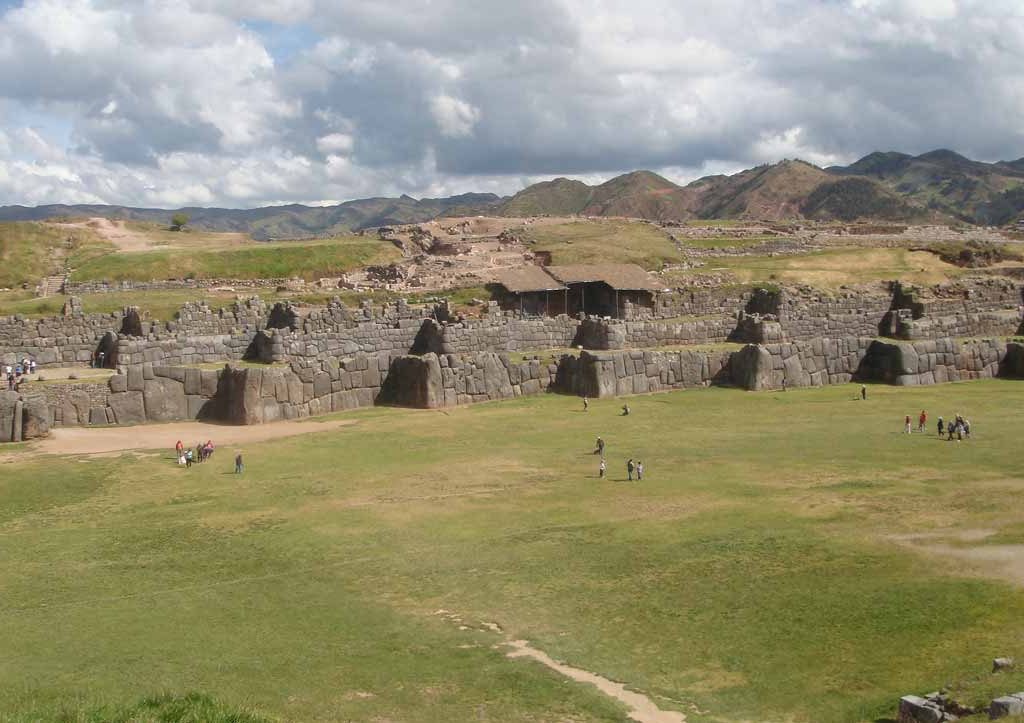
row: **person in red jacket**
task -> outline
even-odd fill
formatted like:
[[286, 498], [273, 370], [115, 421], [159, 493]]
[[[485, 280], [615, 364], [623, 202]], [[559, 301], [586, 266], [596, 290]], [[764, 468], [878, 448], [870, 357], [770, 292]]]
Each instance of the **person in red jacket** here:
[[927, 419], [927, 415], [925, 411], [926, 410], [922, 410], [919, 416], [918, 423], [918, 432], [925, 433]]

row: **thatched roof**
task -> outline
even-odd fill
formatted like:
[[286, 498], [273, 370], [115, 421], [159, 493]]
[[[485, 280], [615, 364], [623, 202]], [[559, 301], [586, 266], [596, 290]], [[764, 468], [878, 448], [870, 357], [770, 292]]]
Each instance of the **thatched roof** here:
[[497, 283], [514, 293], [520, 293], [540, 291], [562, 291], [566, 288], [549, 274], [542, 267], [533, 265], [525, 265], [517, 268], [503, 269], [495, 272], [494, 276]]
[[553, 266], [545, 267], [547, 272], [556, 279], [565, 284], [583, 283], [601, 281], [613, 288], [622, 291], [629, 290], [662, 291], [666, 288], [665, 284], [657, 280], [636, 264], [577, 264], [575, 265]]

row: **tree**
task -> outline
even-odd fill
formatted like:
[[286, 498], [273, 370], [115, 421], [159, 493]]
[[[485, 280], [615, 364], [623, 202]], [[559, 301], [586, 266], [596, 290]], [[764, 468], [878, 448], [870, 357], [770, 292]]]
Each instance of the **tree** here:
[[175, 231], [181, 231], [185, 225], [189, 222], [190, 218], [185, 212], [177, 212], [172, 217], [170, 230]]

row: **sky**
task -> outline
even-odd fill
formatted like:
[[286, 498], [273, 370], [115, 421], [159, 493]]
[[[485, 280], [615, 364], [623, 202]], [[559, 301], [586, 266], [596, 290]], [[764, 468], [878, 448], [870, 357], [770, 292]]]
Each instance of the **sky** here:
[[848, 163], [877, 149], [917, 153], [946, 147], [983, 161], [1024, 157], [1024, 2], [1010, 0], [0, 0], [0, 204], [101, 203], [171, 208], [189, 205], [245, 208], [293, 202], [321, 204], [372, 196], [438, 197], [473, 191], [510, 194], [533, 182], [563, 175], [594, 183], [634, 169], [652, 169], [677, 182], [795, 157], [820, 165]]

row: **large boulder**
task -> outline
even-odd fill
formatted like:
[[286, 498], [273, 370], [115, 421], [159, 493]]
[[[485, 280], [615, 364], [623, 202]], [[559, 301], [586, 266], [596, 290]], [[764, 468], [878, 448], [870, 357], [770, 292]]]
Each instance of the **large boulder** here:
[[46, 398], [40, 395], [24, 397], [24, 406], [22, 435], [23, 441], [48, 436], [50, 429], [50, 411]]
[[1015, 378], [1024, 378], [1024, 344], [1017, 342], [1011, 342], [1006, 345], [1005, 354], [999, 365], [999, 376]]
[[988, 712], [990, 720], [998, 719], [1012, 715], [1024, 715], [1024, 691], [1016, 694], [1008, 695], [997, 698], [991, 701]]
[[748, 345], [739, 351], [731, 354], [729, 364], [731, 381], [734, 385], [744, 389], [756, 391], [772, 388], [772, 357], [766, 348], [761, 345]]
[[146, 415], [143, 392], [129, 391], [120, 393], [113, 393], [108, 398], [108, 404], [113, 413], [116, 424], [122, 425], [140, 424], [146, 422]]
[[428, 353], [421, 356], [401, 356], [393, 358], [387, 376], [381, 388], [378, 399], [381, 403], [420, 408], [439, 408], [445, 405], [445, 398], [439, 357], [433, 353]]
[[13, 442], [15, 438], [14, 432], [16, 421], [20, 427], [20, 420], [15, 420], [16, 409], [20, 408], [18, 404], [20, 398], [18, 393], [13, 391], [4, 391], [0, 393], [0, 442]]
[[477, 359], [477, 363], [483, 366], [484, 373], [485, 389], [489, 399], [511, 399], [514, 395], [507, 359], [503, 362], [497, 353], [486, 353]]
[[924, 698], [912, 695], [900, 697], [897, 721], [901, 723], [942, 723], [957, 720], [956, 716], [946, 713], [940, 705], [929, 698]]
[[264, 370], [256, 368], [236, 368], [230, 367], [222, 372], [217, 394], [218, 407], [222, 412], [224, 420], [230, 423], [242, 425], [259, 424], [264, 422], [264, 402], [262, 396], [264, 377]]
[[607, 353], [581, 351], [578, 362], [578, 393], [582, 396], [596, 398], [615, 397], [618, 391], [618, 381], [619, 375], [616, 364], [617, 358], [622, 365], [622, 353], [606, 352]]
[[183, 420], [187, 418], [187, 405], [183, 383], [167, 377], [157, 377], [145, 381], [143, 392], [146, 420], [154, 422], [159, 422]]
[[914, 385], [919, 382], [919, 372], [923, 370], [916, 350], [911, 343], [888, 343], [875, 340], [869, 345], [859, 365], [856, 376], [860, 381], [874, 381], [903, 386]]

